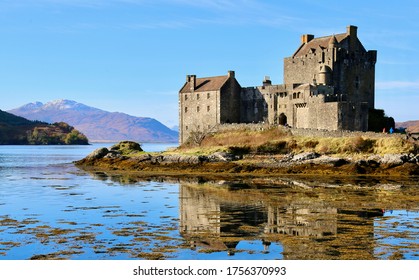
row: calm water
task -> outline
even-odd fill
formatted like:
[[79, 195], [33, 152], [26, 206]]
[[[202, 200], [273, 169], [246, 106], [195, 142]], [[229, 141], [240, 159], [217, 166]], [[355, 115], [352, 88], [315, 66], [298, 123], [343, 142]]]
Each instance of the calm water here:
[[[354, 178], [347, 180], [332, 178], [327, 180], [291, 178], [278, 178], [261, 182], [238, 181], [234, 182], [206, 181], [201, 178], [177, 181], [164, 178], [140, 179], [115, 174], [110, 176], [102, 172], [90, 174], [75, 167], [71, 162], [82, 158], [94, 149], [107, 144], [97, 144], [89, 146], [0, 146], [0, 259], [217, 259], [419, 259], [419, 184], [417, 179], [405, 182], [394, 180], [379, 181], [366, 178]], [[162, 150], [173, 145], [167, 144], [144, 144], [143, 148], [148, 151]]]

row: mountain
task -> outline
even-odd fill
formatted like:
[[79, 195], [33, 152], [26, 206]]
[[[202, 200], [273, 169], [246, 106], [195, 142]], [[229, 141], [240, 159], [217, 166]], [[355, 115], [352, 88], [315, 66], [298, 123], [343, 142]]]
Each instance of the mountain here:
[[26, 145], [28, 144], [43, 145], [88, 144], [88, 139], [82, 134], [66, 123], [62, 122], [51, 124], [38, 121], [31, 121], [24, 118], [0, 110], [0, 144], [2, 145], [21, 144]]
[[419, 133], [419, 120], [411, 120], [413, 121], [400, 122], [396, 122], [396, 127], [399, 128], [406, 128], [407, 130], [408, 131], [412, 133]]
[[63, 121], [73, 126], [84, 134], [92, 141], [113, 141], [130, 140], [142, 142], [178, 142], [178, 133], [170, 129], [158, 121], [152, 118], [142, 117], [137, 117], [122, 113], [116, 112], [109, 112], [82, 104], [75, 101], [62, 99], [49, 102], [44, 104], [40, 102], [30, 103], [7, 112], [33, 120], [38, 120], [48, 122], [56, 122]]

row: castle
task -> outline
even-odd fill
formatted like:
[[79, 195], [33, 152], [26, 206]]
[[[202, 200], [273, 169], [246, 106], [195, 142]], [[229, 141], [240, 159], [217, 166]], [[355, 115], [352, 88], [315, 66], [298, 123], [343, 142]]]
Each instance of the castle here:
[[368, 117], [369, 109], [374, 109], [374, 98], [375, 66], [377, 54], [375, 50], [367, 51], [357, 37], [357, 26], [348, 26], [346, 33], [316, 38], [310, 34], [302, 35], [300, 45], [292, 56], [284, 59], [284, 84], [273, 85], [269, 77], [265, 77], [261, 86], [251, 87], [242, 87], [236, 79], [234, 71], [228, 71], [227, 75], [221, 76], [198, 78], [194, 75], [187, 75], [185, 83], [179, 92], [179, 139], [180, 143], [185, 143], [192, 132], [206, 132], [220, 124], [231, 123], [252, 123], [265, 122], [278, 125], [287, 125], [297, 128], [305, 128], [329, 130], [343, 130], [364, 131], [368, 130]]

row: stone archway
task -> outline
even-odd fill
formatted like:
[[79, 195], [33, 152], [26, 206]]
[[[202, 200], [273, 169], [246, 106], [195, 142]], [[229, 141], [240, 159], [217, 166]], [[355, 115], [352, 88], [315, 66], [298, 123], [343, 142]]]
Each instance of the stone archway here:
[[281, 113], [278, 118], [278, 124], [281, 125], [286, 125], [287, 123], [287, 116], [283, 113]]

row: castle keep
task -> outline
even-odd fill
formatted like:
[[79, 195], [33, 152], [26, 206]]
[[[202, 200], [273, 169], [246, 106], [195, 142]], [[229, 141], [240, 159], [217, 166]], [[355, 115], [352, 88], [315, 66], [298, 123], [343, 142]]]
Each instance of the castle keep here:
[[180, 143], [184, 143], [189, 137], [191, 132], [207, 132], [219, 124], [230, 123], [249, 123], [266, 122], [270, 124], [282, 125], [286, 124], [296, 128], [305, 128], [331, 130], [343, 130], [364, 131], [368, 130], [368, 115], [369, 109], [374, 109], [374, 97], [375, 67], [377, 52], [365, 49], [358, 38], [356, 26], [348, 26], [346, 33], [316, 38], [311, 34], [302, 35], [300, 45], [292, 56], [284, 59], [284, 84], [273, 85], [268, 76], [264, 79], [262, 85], [253, 87], [242, 87], [236, 79], [234, 71], [228, 71], [227, 75], [214, 77], [198, 78], [194, 75], [187, 75], [185, 83], [179, 92]]

